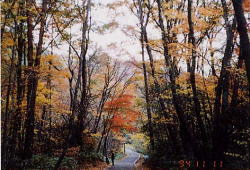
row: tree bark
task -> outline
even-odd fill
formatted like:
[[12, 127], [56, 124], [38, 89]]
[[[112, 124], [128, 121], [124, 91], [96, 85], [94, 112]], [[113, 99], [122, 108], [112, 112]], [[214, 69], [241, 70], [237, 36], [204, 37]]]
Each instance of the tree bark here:
[[[154, 59], [152, 54], [152, 50], [149, 44], [147, 33], [147, 28], [149, 13], [148, 13], [146, 17], [147, 17], [144, 25], [143, 20], [144, 19], [140, 19], [141, 21], [141, 36], [144, 42], [140, 44], [142, 44], [144, 47], [144, 43], [145, 41], [145, 45], [149, 59], [150, 63], [150, 67], [152, 76], [154, 82], [154, 86], [159, 103], [162, 114], [166, 119], [169, 119], [169, 116], [167, 112], [167, 108], [166, 108], [164, 99], [161, 97], [162, 95], [160, 84], [159, 84], [157, 79], [156, 74], [154, 63]], [[166, 126], [167, 130], [169, 133], [169, 139], [172, 143], [176, 153], [180, 153], [180, 149], [177, 145], [177, 137], [178, 136], [174, 135], [174, 129], [175, 129], [174, 125], [168, 124]], [[142, 5], [139, 5], [139, 8], [142, 8]], [[144, 52], [143, 50], [143, 54], [144, 56]], [[145, 70], [146, 72], [147, 74], [147, 70]], [[142, 14], [142, 9], [141, 12]], [[146, 65], [145, 66], [146, 68]], [[153, 131], [152, 132], [153, 134]]]
[[[87, 113], [87, 107], [88, 103], [87, 94], [87, 71], [86, 56], [88, 48], [88, 30], [90, 26], [88, 23], [89, 21], [89, 17], [91, 5], [91, 0], [88, 0], [87, 2], [85, 14], [84, 15], [85, 19], [82, 24], [82, 39], [81, 48], [80, 61], [82, 64], [81, 72], [82, 84], [82, 91], [80, 105], [80, 112], [78, 113], [77, 120], [77, 124], [76, 129], [77, 127], [76, 134], [78, 136], [76, 136], [78, 144], [81, 146], [81, 150], [82, 148], [82, 135], [84, 128], [84, 118], [86, 117]], [[84, 3], [83, 6], [84, 8]]]
[[[168, 45], [168, 40], [166, 34], [165, 28], [162, 15], [162, 7], [161, 0], [157, 0], [158, 16], [159, 26], [161, 30], [162, 41], [164, 53], [165, 63], [167, 69], [168, 67], [169, 71], [169, 75], [171, 91], [173, 96], [172, 100], [178, 117], [180, 125], [180, 134], [182, 142], [183, 147], [186, 154], [190, 154], [192, 147], [195, 151], [196, 145], [191, 143], [193, 143], [192, 138], [193, 138], [189, 131], [189, 127], [187, 123], [186, 117], [182, 108], [181, 100], [179, 98], [176, 87], [176, 76], [174, 63], [173, 63], [170, 54], [169, 56]], [[191, 142], [190, 140], [191, 138]]]
[[144, 20], [142, 6], [141, 1], [139, 2], [139, 17], [141, 28], [141, 35], [140, 39], [142, 55], [142, 64], [143, 68], [144, 84], [145, 91], [146, 107], [148, 122], [148, 126], [150, 141], [151, 148], [153, 151], [154, 147], [154, 137], [152, 123], [152, 117], [150, 103], [149, 91], [148, 82], [147, 70], [145, 62], [145, 57], [144, 46], [145, 48], [144, 41], [144, 29], [143, 18]]
[[201, 112], [201, 105], [198, 96], [196, 84], [195, 67], [196, 69], [196, 60], [197, 56], [195, 51], [194, 48], [196, 48], [196, 43], [194, 35], [194, 30], [192, 18], [192, 5], [193, 1], [192, 0], [188, 0], [188, 21], [189, 29], [188, 42], [192, 44], [192, 50], [191, 48], [192, 55], [191, 59], [190, 78], [190, 82], [193, 94], [193, 96], [192, 96], [194, 104], [193, 105], [194, 110], [198, 123], [199, 128], [200, 130], [202, 142], [203, 142], [202, 151], [200, 151], [204, 154], [199, 154], [205, 157], [206, 157], [206, 153], [208, 153], [206, 147], [207, 149], [208, 144], [207, 140], [207, 136], [205, 126], [202, 119], [200, 112]]
[[[9, 155], [9, 151], [8, 142], [9, 142], [8, 137], [8, 125], [10, 118], [10, 108], [9, 110], [10, 104], [12, 85], [11, 81], [12, 83], [13, 69], [15, 52], [15, 48], [13, 46], [12, 51], [12, 53], [11, 64], [9, 68], [8, 84], [7, 88], [6, 101], [4, 115], [2, 118], [4, 119], [3, 123], [3, 127], [2, 127], [3, 132], [2, 139], [3, 139], [1, 148], [2, 148], [1, 152], [2, 156], [2, 163], [4, 167], [7, 166], [9, 160], [8, 159]], [[12, 144], [13, 135], [11, 134], [10, 148], [14, 148], [14, 146]], [[12, 152], [14, 152], [14, 149], [9, 150]], [[14, 127], [11, 127], [11, 128], [12, 129]], [[12, 125], [12, 123], [10, 124]]]
[[247, 26], [246, 17], [245, 19], [243, 8], [242, 6], [243, 0], [232, 0], [235, 13], [235, 15], [237, 22], [237, 29], [239, 33], [240, 37], [240, 45], [243, 59], [244, 59], [246, 67], [248, 82], [248, 87], [250, 92], [250, 45], [248, 33]]
[[[212, 135], [213, 147], [212, 152], [214, 160], [223, 160], [224, 156], [224, 152], [227, 148], [228, 140], [228, 130], [227, 132], [228, 124], [228, 119], [226, 114], [228, 110], [228, 106], [229, 84], [229, 74], [230, 74], [228, 69], [230, 66], [230, 62], [232, 57], [233, 49], [233, 30], [234, 24], [230, 24], [228, 14], [228, 8], [225, 0], [221, 0], [221, 1], [223, 8], [223, 17], [225, 21], [226, 27], [227, 39], [226, 48], [224, 54], [224, 56], [222, 62], [222, 66], [221, 70], [220, 75], [216, 89], [216, 96], [214, 105], [214, 109], [213, 136]], [[222, 98], [222, 102], [221, 104], [221, 100]]]
[[[35, 115], [36, 95], [38, 83], [38, 71], [35, 69], [39, 69], [41, 56], [42, 52], [43, 38], [45, 30], [46, 19], [47, 5], [47, 0], [43, 0], [42, 5], [42, 9], [40, 23], [39, 39], [37, 48], [35, 61], [34, 62], [33, 55], [33, 29], [34, 31], [32, 13], [28, 10], [27, 11], [27, 19], [28, 33], [27, 31], [28, 39], [28, 65], [30, 70], [29, 71], [28, 81], [27, 100], [27, 117], [25, 123], [25, 129], [26, 129], [24, 146], [23, 155], [23, 159], [28, 159], [32, 157], [33, 144], [34, 140], [35, 117]], [[27, 5], [27, 9], [30, 9], [32, 7], [33, 1], [31, 0], [26, 0]]]

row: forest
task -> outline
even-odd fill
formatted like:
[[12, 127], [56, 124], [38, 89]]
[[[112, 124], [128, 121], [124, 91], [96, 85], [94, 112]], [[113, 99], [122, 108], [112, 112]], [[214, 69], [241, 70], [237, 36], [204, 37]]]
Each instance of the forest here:
[[245, 169], [250, 168], [250, 120], [250, 0], [111, 0], [107, 1], [97, 0], [2, 0], [1, 5], [1, 169], [78, 169], [109, 168], [110, 154], [115, 153], [116, 161], [127, 156], [124, 147], [132, 148], [134, 152], [139, 153], [143, 168], [148, 169], [195, 168], [232, 168]]

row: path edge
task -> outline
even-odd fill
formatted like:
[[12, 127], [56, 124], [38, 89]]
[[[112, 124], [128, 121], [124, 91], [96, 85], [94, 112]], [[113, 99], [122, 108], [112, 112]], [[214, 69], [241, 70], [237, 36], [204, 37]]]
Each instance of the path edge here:
[[141, 154], [139, 153], [137, 154], [139, 154], [138, 158], [134, 161], [134, 168], [136, 166], [136, 162], [141, 158]]

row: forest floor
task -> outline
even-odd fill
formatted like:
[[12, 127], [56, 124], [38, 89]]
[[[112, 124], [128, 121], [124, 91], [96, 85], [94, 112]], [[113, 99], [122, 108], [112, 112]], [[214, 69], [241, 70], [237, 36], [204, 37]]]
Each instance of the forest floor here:
[[138, 170], [150, 170], [150, 169], [146, 164], [144, 159], [141, 155], [139, 159], [136, 163], [135, 166], [135, 168], [133, 169]]
[[79, 169], [80, 170], [95, 170], [106, 169], [108, 166], [106, 163], [99, 161], [98, 162], [92, 163], [87, 164], [87, 163], [80, 166]]

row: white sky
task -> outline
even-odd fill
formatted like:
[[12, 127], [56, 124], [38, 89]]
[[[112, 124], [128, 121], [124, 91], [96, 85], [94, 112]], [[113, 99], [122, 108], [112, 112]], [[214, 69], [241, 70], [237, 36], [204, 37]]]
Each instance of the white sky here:
[[[114, 10], [107, 8], [107, 4], [118, 1], [112, 0], [93, 0], [95, 4], [95, 7], [92, 7], [91, 12], [93, 26], [92, 27], [92, 31], [90, 32], [90, 36], [91, 46], [94, 46], [100, 48], [109, 55], [114, 58], [121, 60], [128, 60], [132, 58], [139, 60], [141, 59], [140, 51], [141, 49], [139, 41], [136, 37], [132, 37], [125, 34], [122, 30], [129, 25], [136, 27], [138, 20], [130, 11], [126, 6], [121, 7], [118, 9]], [[115, 29], [110, 29], [106, 31], [102, 34], [94, 29], [98, 27], [102, 27], [105, 23], [106, 24], [112, 23], [110, 22], [115, 21], [120, 25]], [[60, 45], [59, 45], [57, 49], [54, 49], [55, 54], [64, 56], [68, 54], [68, 45], [66, 42]], [[75, 36], [75, 39], [80, 38], [81, 34], [80, 30], [81, 26], [80, 24], [72, 28], [72, 32]], [[114, 47], [114, 43], [116, 48], [111, 48], [110, 45], [113, 44], [112, 47]], [[89, 49], [90, 54], [92, 49]], [[49, 29], [48, 32], [52, 32]]]
[[[132, 57], [136, 57], [134, 58], [139, 59], [141, 58], [140, 53], [140, 47], [139, 40], [134, 37], [130, 37], [126, 35], [125, 34], [122, 30], [123, 29], [128, 25], [136, 26], [138, 22], [137, 18], [132, 14], [126, 6], [120, 8], [115, 11], [106, 7], [107, 4], [110, 3], [115, 2], [115, 0], [105, 0], [107, 1], [99, 0], [95, 0], [95, 3], [100, 3], [94, 8], [92, 8], [92, 15], [93, 20], [96, 24], [100, 26], [104, 24], [107, 24], [115, 20], [119, 24], [117, 28], [108, 32], [103, 34], [99, 34], [94, 32], [91, 32], [90, 37], [91, 40], [99, 46], [112, 57], [117, 58], [124, 60], [128, 60]], [[107, 47], [111, 44], [116, 44], [117, 49], [113, 49], [109, 47]]]

